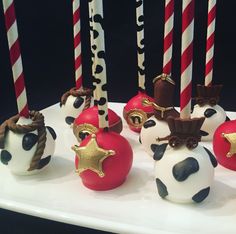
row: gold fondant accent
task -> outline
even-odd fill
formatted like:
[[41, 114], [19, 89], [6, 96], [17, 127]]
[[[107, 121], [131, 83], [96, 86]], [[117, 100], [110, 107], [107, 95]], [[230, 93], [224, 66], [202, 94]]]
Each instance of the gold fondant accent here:
[[80, 143], [81, 140], [79, 136], [79, 133], [83, 132], [84, 133], [88, 133], [90, 136], [90, 134], [94, 134], [99, 130], [96, 127], [91, 124], [85, 123], [86, 124], [74, 125], [75, 127], [76, 125], [75, 129], [74, 133], [75, 133], [77, 139]]
[[158, 80], [160, 79], [168, 82], [174, 85], [175, 85], [175, 83], [172, 79], [170, 75], [163, 73], [162, 74], [158, 76], [155, 78], [154, 77], [153, 83], [154, 83]]
[[227, 154], [226, 156], [229, 158], [233, 156], [235, 153], [236, 155], [236, 133], [227, 133], [229, 134], [222, 133], [222, 137], [224, 137], [230, 144], [230, 150]]
[[147, 114], [142, 110], [138, 109], [134, 109], [130, 110], [127, 114], [127, 120], [128, 124], [135, 127], [135, 128], [139, 128], [142, 127], [143, 124], [148, 118]]
[[171, 110], [175, 108], [173, 107], [162, 107], [153, 102], [152, 102], [147, 99], [143, 99], [142, 102], [143, 105], [149, 106], [153, 106], [154, 109], [160, 111], [161, 113], [161, 118], [164, 118], [164, 115], [165, 111]]
[[92, 134], [90, 141], [88, 142], [86, 146], [80, 147], [76, 145], [72, 146], [72, 150], [74, 150], [79, 160], [78, 167], [77, 171], [79, 175], [84, 171], [87, 170], [91, 170], [98, 174], [99, 177], [103, 177], [106, 175], [104, 174], [102, 166], [103, 162], [106, 158], [115, 154], [115, 151], [111, 150], [106, 150], [102, 148], [99, 147], [96, 140], [96, 135]]

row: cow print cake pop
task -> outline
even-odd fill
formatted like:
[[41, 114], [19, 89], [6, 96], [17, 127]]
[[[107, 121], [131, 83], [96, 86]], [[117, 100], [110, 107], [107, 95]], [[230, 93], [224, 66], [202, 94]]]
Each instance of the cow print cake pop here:
[[162, 138], [170, 134], [170, 130], [166, 121], [168, 117], [172, 116], [173, 117], [179, 117], [179, 113], [174, 109], [173, 104], [174, 86], [176, 85], [169, 75], [162, 74], [162, 75], [157, 77], [154, 81], [154, 93], [155, 103], [150, 103], [145, 100], [143, 101], [148, 105], [153, 105], [154, 109], [154, 116], [150, 117], [143, 125], [140, 134], [140, 141], [143, 146], [144, 150], [150, 155], [152, 155], [152, 148], [153, 144], [158, 144], [158, 138]]
[[169, 144], [165, 143], [161, 145], [153, 145], [154, 156], [154, 160], [156, 160], [155, 169], [156, 183], [159, 195], [161, 197], [173, 202], [182, 203], [202, 202], [209, 194], [211, 184], [212, 184], [214, 176], [214, 169], [217, 165], [216, 159], [208, 149], [197, 144], [200, 139], [200, 129], [203, 122], [204, 118], [184, 120], [177, 118], [178, 119], [168, 118], [168, 123], [170, 128], [171, 134], [168, 138]]
[[83, 110], [87, 109], [93, 104], [92, 101], [92, 90], [87, 88], [80, 88], [78, 91], [76, 88], [72, 88], [72, 89], [64, 94], [63, 95], [61, 98], [60, 106], [62, 110], [65, 121], [68, 125], [74, 124], [73, 123], [75, 119]]
[[197, 117], [205, 117], [205, 120], [203, 124], [201, 129], [202, 141], [212, 141], [214, 133], [218, 126], [220, 125], [227, 120], [227, 117], [225, 112], [223, 108], [217, 104], [219, 100], [220, 92], [222, 88], [222, 85], [215, 85], [209, 86], [197, 85], [197, 96], [196, 100], [197, 104], [195, 105], [191, 116], [194, 118]]
[[45, 127], [43, 114], [35, 111], [31, 111], [29, 119], [24, 118], [17, 115], [5, 121], [0, 127], [0, 148], [2, 149], [1, 154], [1, 163], [8, 166], [8, 167], [13, 174], [22, 175], [29, 175], [34, 174], [40, 171], [46, 167], [49, 163], [53, 154], [54, 155], [56, 134], [51, 127]]

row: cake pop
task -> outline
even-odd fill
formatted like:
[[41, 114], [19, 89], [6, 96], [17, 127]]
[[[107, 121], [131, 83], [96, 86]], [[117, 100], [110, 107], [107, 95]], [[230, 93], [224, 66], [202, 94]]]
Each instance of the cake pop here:
[[166, 136], [170, 134], [168, 125], [166, 121], [168, 117], [172, 116], [173, 117], [178, 117], [179, 113], [174, 109], [173, 104], [174, 86], [176, 85], [169, 75], [161, 74], [163, 75], [159, 76], [153, 81], [154, 85], [154, 93], [155, 103], [151, 103], [146, 100], [143, 101], [148, 105], [152, 105], [154, 108], [154, 116], [150, 117], [143, 125], [140, 134], [140, 141], [143, 146], [145, 151], [150, 155], [152, 155], [152, 144], [158, 144], [158, 139]]
[[101, 130], [100, 131], [87, 137], [86, 139], [81, 142], [80, 146], [73, 146], [72, 148], [76, 153], [76, 158], [75, 163], [76, 169], [81, 178], [84, 185], [90, 189], [95, 190], [107, 190], [115, 188], [121, 185], [125, 180], [131, 168], [133, 157], [132, 149], [128, 142], [125, 138], [118, 134], [114, 132], [108, 132]]
[[214, 169], [217, 165], [217, 161], [213, 155], [208, 149], [198, 145], [200, 138], [200, 130], [202, 123], [203, 125], [204, 118], [184, 120], [179, 118], [173, 118], [171, 117], [167, 119], [171, 134], [167, 137], [169, 144], [165, 143], [161, 145], [157, 145], [153, 146], [155, 165], [155, 173], [158, 192], [161, 197], [173, 202], [182, 203], [201, 202], [208, 196], [214, 176]]
[[[98, 106], [94, 106], [87, 109], [80, 114], [75, 120], [73, 126], [73, 131], [75, 136], [80, 143], [84, 138], [93, 133], [96, 133], [99, 129]], [[120, 117], [113, 111], [110, 109], [108, 109], [109, 129], [111, 131], [113, 131], [119, 133], [122, 131], [123, 127], [122, 121]]]
[[17, 115], [5, 121], [0, 127], [0, 148], [2, 149], [1, 154], [1, 162], [6, 165], [7, 165], [11, 172], [17, 175], [29, 175], [34, 174], [39, 172], [46, 167], [49, 163], [53, 154], [54, 155], [56, 134], [51, 127], [45, 127], [44, 118], [42, 114], [36, 111], [32, 111], [28, 114], [30, 118], [21, 117]]
[[92, 90], [87, 88], [81, 88], [83, 87], [79, 88], [81, 89], [73, 88], [69, 91], [66, 92], [61, 98], [60, 106], [62, 110], [65, 121], [68, 125], [74, 124], [73, 123], [76, 117], [84, 110], [88, 109], [93, 103], [92, 94]]
[[236, 171], [236, 124], [236, 120], [232, 120], [234, 121], [229, 121], [221, 124], [216, 130], [214, 134], [213, 141], [213, 149], [216, 156], [218, 162], [223, 166], [229, 169]]
[[191, 116], [194, 118], [195, 117], [205, 117], [205, 120], [203, 124], [201, 129], [202, 141], [209, 141], [213, 140], [213, 135], [218, 126], [220, 125], [227, 120], [227, 117], [225, 112], [223, 108], [217, 104], [219, 102], [220, 92], [222, 88], [222, 85], [213, 85], [211, 86], [197, 85], [197, 98], [195, 98], [197, 104], [195, 105]]
[[143, 92], [140, 91], [137, 95], [130, 99], [128, 103], [125, 106], [123, 110], [123, 116], [131, 130], [136, 132], [140, 132], [141, 130], [141, 128], [145, 121], [149, 118], [154, 114], [154, 110], [152, 106], [145, 105], [143, 102], [143, 100], [147, 100], [150, 102], [154, 102], [154, 99], [150, 97]]

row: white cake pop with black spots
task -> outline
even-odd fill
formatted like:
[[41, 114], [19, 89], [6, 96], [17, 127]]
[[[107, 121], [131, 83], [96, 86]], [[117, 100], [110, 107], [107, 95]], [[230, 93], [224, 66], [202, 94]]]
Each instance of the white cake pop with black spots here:
[[196, 100], [197, 104], [195, 105], [191, 116], [194, 118], [201, 117], [205, 117], [205, 120], [202, 126], [201, 131], [202, 141], [212, 141], [214, 133], [218, 127], [228, 119], [226, 115], [226, 113], [222, 107], [217, 104], [219, 100], [220, 92], [222, 88], [222, 85], [215, 85], [209, 86], [197, 85], [197, 96]]
[[160, 197], [164, 198], [170, 201], [178, 203], [199, 203], [206, 199], [209, 193], [214, 177], [214, 169], [217, 165], [217, 161], [213, 155], [208, 149], [197, 144], [200, 138], [200, 128], [205, 118], [188, 120], [176, 119], [171, 118], [167, 120], [170, 126], [171, 134], [169, 137], [169, 144], [165, 143], [161, 145], [155, 145], [153, 148], [154, 151], [155, 169], [156, 184]]
[[144, 123], [140, 133], [140, 142], [146, 152], [150, 155], [152, 155], [152, 149], [153, 145], [157, 144], [161, 144], [157, 139], [162, 138], [170, 134], [170, 130], [166, 121], [168, 117], [172, 116], [173, 117], [179, 117], [179, 113], [174, 109], [173, 104], [173, 99], [175, 83], [168, 75], [163, 74], [159, 76], [153, 81], [154, 85], [154, 93], [155, 103], [151, 103], [145, 100], [144, 102], [148, 105], [153, 105], [154, 109], [154, 116], [151, 117]]
[[93, 103], [92, 94], [92, 90], [87, 88], [80, 88], [78, 91], [76, 88], [72, 88], [72, 89], [64, 94], [61, 98], [60, 106], [62, 111], [65, 122], [69, 125], [73, 124], [74, 121], [77, 116], [84, 110], [88, 109]]
[[24, 117], [15, 116], [9, 119], [3, 123], [0, 127], [0, 148], [2, 149], [0, 157], [2, 163], [8, 167], [13, 174], [20, 175], [29, 175], [34, 174], [39, 172], [43, 169], [48, 165], [55, 150], [55, 146], [56, 134], [51, 127], [45, 127], [44, 122], [44, 117], [40, 112], [30, 111], [30, 118], [28, 119]]

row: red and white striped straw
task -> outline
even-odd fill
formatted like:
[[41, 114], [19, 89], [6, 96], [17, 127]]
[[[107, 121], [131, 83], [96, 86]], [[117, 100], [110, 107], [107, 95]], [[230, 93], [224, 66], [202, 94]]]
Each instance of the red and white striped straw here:
[[74, 40], [74, 50], [75, 68], [75, 74], [76, 88], [79, 89], [82, 87], [82, 65], [81, 46], [81, 31], [80, 12], [80, 0], [73, 0], [73, 22]]
[[208, 23], [207, 28], [206, 55], [205, 75], [205, 86], [209, 86], [212, 84], [213, 70], [213, 66], [214, 48], [215, 30], [216, 11], [216, 0], [209, 0], [208, 3]]
[[174, 0], [166, 0], [165, 3], [165, 17], [164, 36], [164, 46], [163, 65], [163, 73], [168, 74], [168, 75], [171, 74], [172, 66], [172, 60], [173, 42], [173, 35], [174, 17]]
[[182, 11], [182, 37], [181, 60], [181, 82], [180, 105], [180, 117], [184, 119], [186, 118], [190, 118], [191, 112], [191, 100], [192, 76], [193, 54], [193, 50], [194, 28], [194, 5], [195, 1], [193, 0], [183, 0]]
[[16, 96], [19, 115], [27, 118], [29, 117], [29, 113], [27, 101], [25, 85], [24, 78], [22, 61], [19, 42], [17, 24], [15, 12], [15, 9], [13, 0], [3, 0], [3, 5], [5, 20], [5, 22], [7, 33], [8, 42], [10, 57], [12, 68], [14, 83]]

